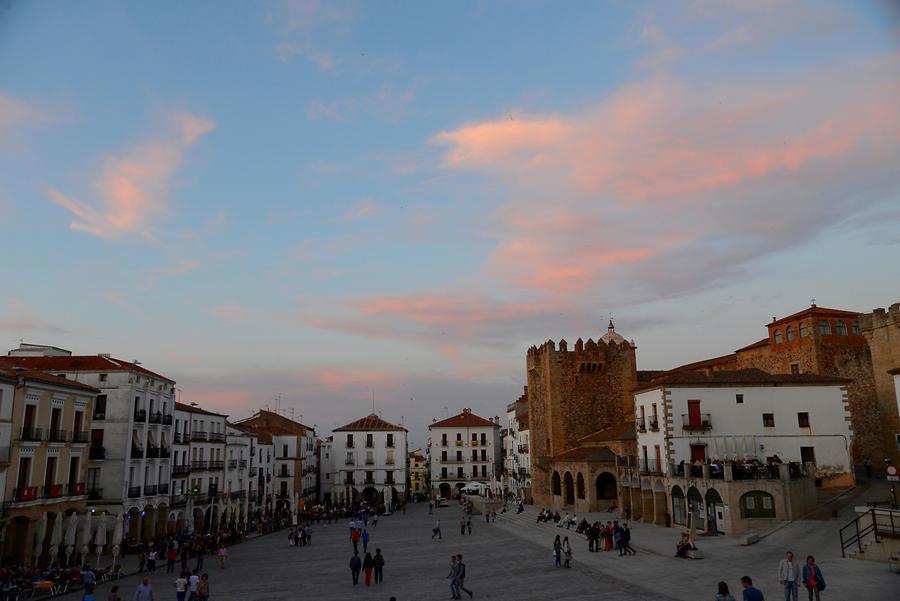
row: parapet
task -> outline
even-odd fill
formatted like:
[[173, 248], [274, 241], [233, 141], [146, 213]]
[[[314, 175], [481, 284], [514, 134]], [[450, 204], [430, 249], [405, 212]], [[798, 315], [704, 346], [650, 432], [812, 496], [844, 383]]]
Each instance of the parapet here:
[[872, 312], [859, 315], [860, 326], [863, 332], [870, 331], [874, 329], [894, 325], [900, 325], [900, 303], [895, 303], [886, 308], [875, 308]]

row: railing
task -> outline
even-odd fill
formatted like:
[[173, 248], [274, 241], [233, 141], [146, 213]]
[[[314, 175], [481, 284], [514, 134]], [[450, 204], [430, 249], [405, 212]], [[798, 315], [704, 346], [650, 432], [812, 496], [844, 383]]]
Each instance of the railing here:
[[172, 425], [173, 421], [173, 416], [170, 414], [168, 414], [163, 416], [162, 420], [162, 424], [165, 425]]
[[682, 426], [684, 430], [697, 431], [708, 430], [712, 428], [711, 419], [710, 414], [706, 413], [704, 414], [682, 414]]
[[219, 470], [224, 469], [224, 461], [222, 460], [216, 460], [212, 461], [209, 461], [209, 469], [212, 470]]
[[168, 483], [162, 483], [157, 485], [157, 494], [162, 495], [168, 495], [169, 491], [170, 484]]
[[646, 421], [644, 417], [638, 417], [635, 422], [637, 431], [640, 432], [646, 432], [647, 430], [646, 425]]
[[639, 468], [641, 473], [654, 474], [661, 473], [661, 466], [657, 462], [655, 458], [649, 458], [641, 460]]
[[128, 498], [137, 498], [141, 496], [141, 486], [129, 486], [127, 493]]
[[191, 470], [191, 465], [186, 464], [184, 465], [178, 465], [172, 466], [172, 476], [181, 476], [190, 474]]
[[159, 449], [159, 457], [162, 458], [168, 458], [171, 456], [171, 452], [169, 448], [165, 446], [161, 446]]
[[172, 494], [170, 500], [170, 506], [179, 506], [186, 505], [188, 499], [188, 495], [182, 494]]
[[246, 468], [247, 468], [248, 464], [248, 461], [246, 460], [239, 460], [239, 466], [241, 469]]
[[528, 446], [526, 445], [518, 445], [517, 450], [519, 454], [528, 452]]
[[105, 412], [98, 412], [94, 411], [93, 414], [92, 420], [95, 421], [104, 421], [105, 419]]
[[231, 469], [237, 469], [238, 464], [238, 460], [229, 460], [228, 463], [228, 468]]
[[173, 439], [176, 444], [188, 444], [191, 442], [191, 438], [190, 434], [186, 433], [176, 433], [173, 438]]
[[147, 458], [159, 458], [160, 454], [160, 450], [159, 447], [153, 445], [149, 445], [147, 449]]
[[14, 489], [13, 494], [13, 502], [27, 502], [37, 500], [40, 494], [40, 487], [36, 486], [28, 486]]
[[225, 438], [223, 433], [216, 432], [208, 433], [208, 440], [211, 442], [224, 442]]
[[143, 458], [144, 454], [144, 450], [136, 445], [132, 444], [131, 451], [131, 459], [138, 459]]
[[780, 479], [780, 474], [778, 465], [765, 463], [753, 464], [747, 464], [731, 463], [732, 480], [773, 480]]
[[66, 485], [66, 496], [82, 496], [86, 494], [86, 486], [84, 482], [78, 482], [76, 483], [70, 483]]
[[473, 439], [472, 441], [471, 439], [471, 446], [478, 446], [479, 443], [477, 439]]
[[91, 445], [89, 449], [89, 459], [98, 460], [105, 459], [105, 447], [98, 445]]
[[85, 431], [75, 431], [72, 434], [71, 442], [76, 443], [87, 443], [89, 440], [89, 432]]
[[208, 469], [208, 462], [201, 460], [196, 460], [191, 462], [191, 470], [204, 470]]
[[39, 442], [43, 440], [43, 429], [34, 427], [27, 426], [20, 429], [20, 433], [19, 440], [24, 441]]
[[651, 431], [659, 431], [659, 424], [657, 416], [650, 416], [648, 419], [648, 429]]
[[282, 469], [278, 474], [277, 477], [285, 478], [287, 477], [291, 477], [291, 475], [286, 469]]
[[134, 422], [146, 422], [147, 411], [142, 409], [143, 410], [136, 410], [134, 413]]
[[893, 538], [900, 537], [900, 511], [891, 509], [873, 507], [858, 516], [839, 531], [842, 553], [842, 557], [846, 557], [846, 549], [855, 545], [858, 551], [862, 553], [864, 541], [869, 535], [874, 536], [874, 541], [879, 543], [881, 538], [886, 536]]
[[161, 424], [163, 416], [161, 412], [154, 412], [149, 415], [149, 424]]
[[48, 442], [66, 442], [68, 439], [68, 433], [66, 430], [50, 429], [48, 435]]
[[43, 486], [41, 496], [45, 499], [54, 499], [59, 498], [63, 496], [63, 486], [58, 484], [52, 484]]
[[460, 440], [456, 440], [455, 443], [456, 446], [463, 446], [464, 441]]
[[207, 432], [203, 431], [193, 431], [191, 435], [191, 438], [196, 441], [206, 441], [207, 439]]
[[103, 488], [90, 488], [92, 489], [87, 489], [86, 493], [89, 500], [94, 501], [101, 500], [103, 497]]
[[355, 461], [351, 459], [347, 459], [346, 461], [345, 459], [345, 465], [355, 465]]

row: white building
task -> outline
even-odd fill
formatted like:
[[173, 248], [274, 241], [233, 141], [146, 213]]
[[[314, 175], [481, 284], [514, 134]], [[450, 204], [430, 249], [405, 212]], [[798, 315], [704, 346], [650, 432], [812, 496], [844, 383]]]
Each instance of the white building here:
[[335, 474], [333, 456], [333, 436], [330, 436], [320, 442], [319, 455], [319, 501], [328, 505], [330, 505], [334, 502], [333, 489]]
[[167, 529], [170, 500], [169, 493], [175, 381], [142, 367], [139, 362], [116, 359], [106, 354], [79, 356], [55, 347], [23, 344], [3, 359], [6, 363], [48, 372], [101, 389], [94, 406], [91, 427], [87, 487], [89, 503], [96, 512], [125, 513], [125, 536], [148, 539]]
[[490, 420], [477, 416], [467, 407], [460, 413], [440, 421], [435, 421], [429, 426], [430, 434], [429, 446], [430, 456], [430, 484], [432, 496], [449, 498], [460, 490], [470, 485], [482, 485], [499, 492], [502, 475], [500, 431], [499, 417]]
[[256, 451], [254, 459], [256, 465], [254, 490], [255, 498], [255, 510], [257, 516], [271, 515], [274, 510], [274, 473], [275, 469], [274, 448], [271, 435], [257, 431], [255, 435], [257, 439]]
[[374, 413], [334, 430], [330, 452], [331, 489], [333, 501], [339, 505], [363, 500], [374, 505], [385, 505], [405, 500], [407, 493], [407, 469], [408, 463], [407, 430], [401, 426], [389, 423]]
[[256, 448], [257, 442], [256, 435], [226, 423], [226, 437], [225, 494], [232, 507], [231, 517], [237, 522], [246, 523], [256, 508], [255, 500], [257, 483], [255, 478], [256, 472]]
[[506, 478], [504, 484], [505, 492], [524, 498], [530, 498], [531, 481], [530, 468], [531, 464], [530, 453], [530, 433], [528, 425], [527, 400], [524, 395], [519, 400], [508, 405], [506, 417], [507, 425], [504, 441], [504, 471]]
[[190, 530], [207, 531], [218, 527], [225, 506], [223, 502], [225, 477], [225, 439], [226, 415], [205, 410], [195, 405], [177, 403], [175, 411], [175, 432], [181, 461], [189, 461], [190, 469], [189, 474], [182, 468], [176, 477], [173, 473], [173, 489], [187, 495], [187, 499], [181, 501], [192, 506], [190, 513], [174, 506], [170, 520], [177, 523], [180, 519]]

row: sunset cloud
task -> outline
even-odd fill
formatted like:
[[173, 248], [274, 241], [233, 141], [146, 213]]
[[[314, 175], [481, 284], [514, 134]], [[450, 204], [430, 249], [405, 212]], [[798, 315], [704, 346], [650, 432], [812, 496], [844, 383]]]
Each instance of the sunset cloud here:
[[70, 229], [84, 232], [109, 240], [120, 240], [127, 237], [136, 237], [156, 241], [154, 230], [157, 221], [167, 213], [168, 195], [171, 179], [183, 162], [187, 150], [206, 134], [215, 128], [216, 124], [208, 118], [188, 113], [175, 113], [169, 117], [171, 131], [168, 136], [140, 144], [121, 154], [107, 157], [96, 182], [98, 201], [94, 203], [83, 202], [53, 189], [48, 190], [53, 202], [73, 213], [76, 218], [70, 224]]

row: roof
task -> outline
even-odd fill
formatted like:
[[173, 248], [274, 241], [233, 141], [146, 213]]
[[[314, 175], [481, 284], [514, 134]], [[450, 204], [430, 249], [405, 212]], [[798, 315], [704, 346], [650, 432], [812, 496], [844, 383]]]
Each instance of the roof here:
[[648, 382], [654, 378], [666, 373], [666, 370], [637, 370], [637, 382]]
[[578, 440], [578, 445], [590, 443], [606, 442], [626, 439], [631, 440], [636, 439], [636, 433], [635, 424], [630, 422], [626, 422], [621, 424], [595, 432]]
[[105, 355], [76, 355], [74, 356], [42, 356], [38, 357], [20, 356], [5, 356], [1, 359], [6, 363], [17, 365], [28, 368], [49, 371], [79, 371], [100, 372], [123, 371], [134, 371], [175, 384], [175, 381], [147, 369], [136, 363], [113, 358]]
[[578, 447], [562, 453], [553, 457], [553, 462], [578, 462], [601, 463], [614, 463], [616, 460], [616, 454], [607, 447]]
[[313, 428], [307, 426], [301, 423], [283, 416], [275, 412], [264, 410], [258, 410], [254, 415], [235, 422], [235, 425], [244, 425], [252, 428], [257, 432], [265, 432], [274, 436], [303, 434], [308, 431], [313, 431]]
[[460, 413], [440, 421], [432, 423], [428, 428], [440, 427], [444, 428], [465, 427], [500, 427], [499, 425], [489, 420], [472, 413], [471, 409], [466, 408]]
[[[175, 402], [175, 410], [191, 413], [211, 415], [223, 417], [228, 417], [227, 415], [206, 410], [198, 406], [194, 406], [178, 402]], [[228, 424], [234, 427], [239, 427], [235, 424]]]
[[767, 337], [746, 346], [740, 348], [735, 351], [736, 353], [751, 350], [757, 348], [766, 347], [770, 346], [770, 339]]
[[340, 427], [333, 430], [334, 432], [345, 431], [401, 431], [406, 432], [407, 430], [400, 426], [390, 423], [373, 413], [367, 416]]
[[892, 375], [896, 375], [900, 374], [900, 367], [898, 367], [890, 370], [888, 370], [888, 373]]
[[853, 318], [857, 317], [861, 314], [857, 312], [819, 307], [814, 304], [808, 308], [780, 319], [773, 321], [765, 326], [770, 327], [775, 326], [787, 322], [795, 320], [802, 317], [815, 315], [819, 316]]
[[695, 371], [684, 371], [676, 372], [639, 387], [635, 391], [649, 390], [660, 387], [687, 386], [746, 385], [752, 386], [783, 385], [840, 385], [850, 383], [852, 379], [807, 373], [803, 374], [771, 374], [759, 369], [744, 369], [742, 370], [709, 372]]
[[0, 377], [16, 380], [21, 377], [28, 381], [40, 382], [40, 383], [62, 387], [75, 389], [96, 394], [101, 391], [89, 385], [45, 372], [39, 370], [27, 369], [18, 369], [8, 365], [4, 365], [3, 358], [0, 358]]

